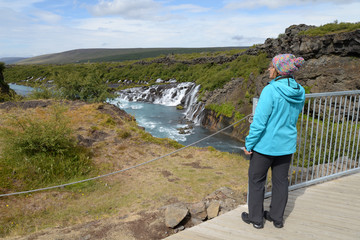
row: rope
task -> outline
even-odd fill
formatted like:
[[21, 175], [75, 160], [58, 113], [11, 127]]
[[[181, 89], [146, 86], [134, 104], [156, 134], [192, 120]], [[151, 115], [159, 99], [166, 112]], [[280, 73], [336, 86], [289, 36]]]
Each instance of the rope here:
[[113, 172], [95, 177], [90, 178], [82, 180], [64, 184], [53, 186], [36, 189], [25, 191], [11, 193], [5, 194], [1, 194], [0, 197], [10, 196], [36, 192], [41, 191], [53, 189], [67, 186], [85, 182], [90, 181], [109, 176], [129, 170], [142, 166], [166, 157], [183, 150], [199, 143], [207, 139], [212, 137], [221, 132], [233, 126], [251, 116], [253, 114], [249, 114], [240, 120], [216, 132], [190, 144], [181, 148], [167, 154], [150, 160], [130, 167]]

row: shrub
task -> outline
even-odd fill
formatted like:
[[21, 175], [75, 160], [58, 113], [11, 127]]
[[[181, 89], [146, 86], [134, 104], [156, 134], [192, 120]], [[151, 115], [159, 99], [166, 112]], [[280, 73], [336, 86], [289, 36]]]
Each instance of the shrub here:
[[118, 136], [123, 139], [126, 139], [131, 137], [131, 133], [130, 132], [125, 130], [122, 130], [118, 132]]
[[62, 75], [56, 82], [57, 87], [61, 93], [64, 98], [72, 100], [82, 100], [88, 102], [105, 102], [108, 98], [112, 98], [114, 96], [108, 92], [108, 87], [106, 83], [103, 79], [103, 75], [97, 72], [85, 74], [81, 74], [76, 72], [68, 74]]
[[0, 139], [2, 143], [2, 155], [0, 158], [0, 187], [16, 189], [29, 188], [40, 186], [49, 183], [59, 183], [70, 179], [88, 174], [91, 170], [91, 164], [89, 151], [82, 147], [78, 146], [66, 119], [63, 113], [65, 109], [60, 106], [53, 106], [49, 115], [45, 117], [41, 118], [37, 115], [30, 115], [18, 117], [13, 117], [7, 120], [7, 125], [0, 128]]
[[56, 99], [60, 97], [58, 92], [52, 88], [49, 88], [44, 85], [40, 85], [42, 86], [34, 87], [34, 90], [26, 97], [29, 99]]

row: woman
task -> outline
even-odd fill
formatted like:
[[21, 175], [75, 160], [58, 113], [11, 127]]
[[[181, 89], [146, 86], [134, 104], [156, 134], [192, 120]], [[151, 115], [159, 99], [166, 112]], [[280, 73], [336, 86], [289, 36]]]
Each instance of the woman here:
[[[242, 217], [243, 221], [247, 223], [252, 223], [255, 228], [263, 228], [264, 224], [263, 218], [272, 222], [276, 228], [283, 228], [283, 217], [288, 197], [288, 173], [292, 155], [296, 151], [297, 131], [296, 126], [297, 120], [305, 101], [305, 92], [303, 87], [294, 80], [293, 75], [305, 61], [302, 57], [297, 58], [291, 54], [280, 54], [273, 58], [269, 68], [269, 74], [272, 81], [263, 89], [259, 99], [250, 129], [249, 134], [246, 138], [245, 148], [244, 150], [245, 154], [250, 155], [249, 178], [248, 207], [249, 213], [243, 212]], [[271, 167], [272, 171], [272, 197], [269, 212], [263, 210], [264, 194], [267, 171]]]

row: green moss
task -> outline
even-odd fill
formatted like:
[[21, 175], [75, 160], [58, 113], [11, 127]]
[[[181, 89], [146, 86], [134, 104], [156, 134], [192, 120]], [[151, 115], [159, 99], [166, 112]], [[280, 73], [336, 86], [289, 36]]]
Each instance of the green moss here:
[[245, 116], [245, 114], [239, 112], [235, 112], [234, 121], [236, 122], [244, 118]]
[[217, 151], [214, 147], [210, 146], [207, 147], [209, 151], [213, 152]]
[[309, 86], [303, 86], [306, 94], [312, 93], [311, 92], [311, 88], [313, 87]]
[[233, 113], [235, 109], [234, 105], [231, 103], [224, 103], [220, 105], [214, 104], [210, 104], [205, 107], [207, 109], [214, 111], [217, 115], [218, 118], [221, 115], [231, 118], [230, 117], [234, 116], [233, 115]]

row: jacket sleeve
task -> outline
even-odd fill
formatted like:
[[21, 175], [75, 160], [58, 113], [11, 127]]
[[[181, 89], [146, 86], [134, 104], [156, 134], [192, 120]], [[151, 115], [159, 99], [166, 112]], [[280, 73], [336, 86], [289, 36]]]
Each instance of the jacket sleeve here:
[[260, 96], [254, 115], [252, 125], [251, 123], [250, 128], [249, 135], [246, 137], [245, 142], [245, 147], [247, 151], [252, 151], [254, 147], [257, 143], [266, 127], [268, 120], [270, 117], [272, 112], [273, 104], [273, 97], [272, 92], [273, 88], [271, 85], [267, 85], [263, 90]]

